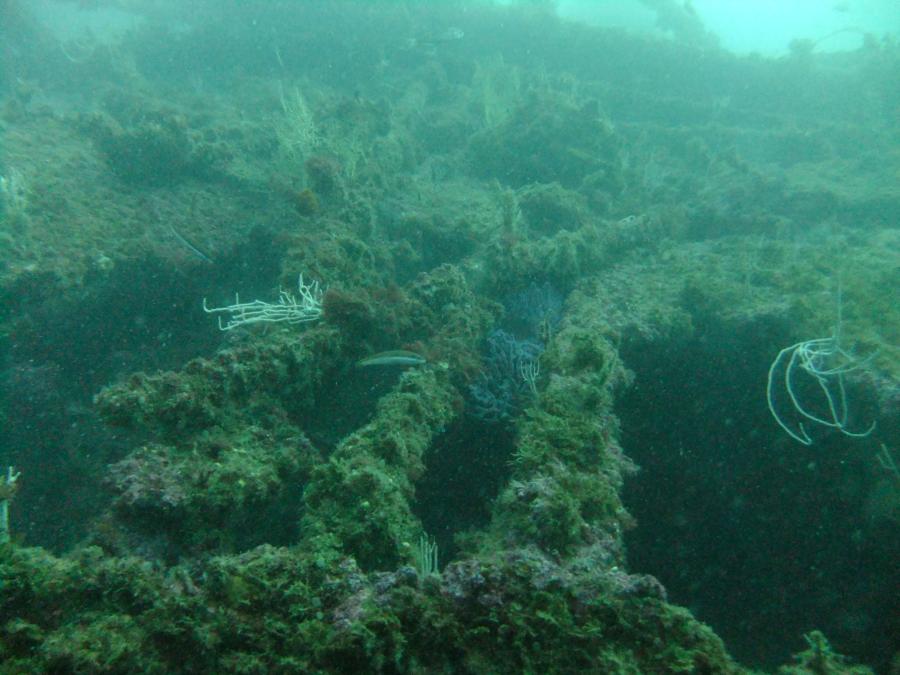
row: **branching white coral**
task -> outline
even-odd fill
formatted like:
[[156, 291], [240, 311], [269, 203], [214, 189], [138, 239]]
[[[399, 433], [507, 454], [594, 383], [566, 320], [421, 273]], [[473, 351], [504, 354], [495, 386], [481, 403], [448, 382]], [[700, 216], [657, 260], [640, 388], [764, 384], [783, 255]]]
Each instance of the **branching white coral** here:
[[242, 303], [236, 293], [234, 305], [209, 308], [205, 297], [203, 301], [204, 312], [229, 315], [223, 323], [222, 316], [217, 317], [220, 330], [225, 331], [252, 324], [285, 322], [290, 324], [307, 323], [321, 318], [323, 291], [316, 281], [305, 284], [301, 273], [298, 282], [298, 295], [281, 289], [277, 303], [270, 303], [260, 300]]
[[291, 156], [306, 157], [322, 142], [313, 115], [299, 89], [295, 86], [288, 96], [280, 84], [279, 91], [281, 105], [284, 115], [276, 125], [276, 130], [280, 143], [286, 152]]

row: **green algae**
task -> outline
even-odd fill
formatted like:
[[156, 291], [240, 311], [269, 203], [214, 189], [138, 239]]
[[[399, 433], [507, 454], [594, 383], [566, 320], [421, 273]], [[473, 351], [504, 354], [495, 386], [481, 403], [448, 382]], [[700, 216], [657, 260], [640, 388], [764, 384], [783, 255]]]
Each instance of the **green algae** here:
[[[278, 252], [273, 273], [289, 286], [300, 271], [328, 286], [323, 323], [306, 330], [249, 331], [209, 355], [163, 373], [134, 373], [96, 395], [97, 410], [124, 438], [103, 474], [111, 493], [80, 552], [61, 557], [14, 545], [0, 551], [3, 670], [122, 672], [741, 672], [711, 629], [666, 600], [658, 581], [628, 572], [622, 533], [635, 525], [620, 498], [623, 481], [635, 468], [619, 448], [615, 396], [632, 379], [618, 351], [642, 339], [663, 349], [695, 339], [705, 324], [776, 326], [798, 340], [835, 331], [837, 281], [843, 293], [841, 332], [870, 362], [884, 391], [896, 380], [896, 242], [892, 234], [847, 231], [847, 221], [895, 206], [893, 190], [840, 181], [850, 164], [835, 164], [830, 181], [810, 181], [831, 151], [822, 138], [781, 128], [787, 123], [700, 100], [590, 82], [581, 85], [497, 61], [478, 65], [470, 83], [460, 63], [397, 54], [394, 43], [371, 67], [410, 60], [409, 73], [387, 75], [389, 96], [343, 91], [330, 65], [323, 80], [295, 79], [310, 118], [290, 127], [268, 76], [239, 77], [242, 108], [264, 110], [265, 122], [251, 121], [241, 109], [179, 99], [162, 109], [151, 95], [109, 96], [95, 118], [60, 118], [17, 104], [11, 156], [30, 179], [27, 206], [4, 214], [4, 312], [21, 332], [34, 306], [152, 246], [172, 265], [185, 265], [157, 236], [156, 220], [215, 242], [226, 270], [240, 269], [236, 250], [269, 242]], [[422, 528], [417, 493], [441, 438], [467, 428], [465, 392], [480, 367], [479, 343], [504, 314], [498, 300], [537, 279], [551, 281], [570, 293], [564, 322], [546, 347], [532, 405], [513, 422], [512, 458], [496, 500], [470, 495], [492, 517], [488, 526], [458, 535], [457, 549], [439, 574], [422, 580], [410, 565]], [[361, 407], [362, 424], [345, 429], [333, 398], [359, 355], [399, 346], [415, 348], [430, 364], [389, 384], [387, 393]], [[617, 106], [632, 95], [637, 117], [663, 102], [666, 114], [711, 118], [697, 127], [612, 125], [594, 95]], [[777, 175], [719, 147], [736, 141], [785, 145], [792, 170], [785, 190], [776, 189]], [[843, 222], [834, 231], [801, 236], [790, 230], [835, 210]], [[318, 206], [300, 215], [288, 195], [308, 189]], [[736, 234], [729, 240], [691, 242], [720, 228]], [[247, 237], [251, 222], [271, 226], [271, 236]], [[600, 68], [619, 64], [613, 53], [590, 61]], [[60, 161], [48, 161], [42, 143], [59, 148]], [[297, 146], [297, 134], [315, 132], [309, 148]], [[114, 86], [144, 85], [119, 72]], [[828, 658], [802, 657], [813, 673]], [[450, 498], [440, 503], [454, 523]], [[422, 153], [436, 155], [425, 170]]]

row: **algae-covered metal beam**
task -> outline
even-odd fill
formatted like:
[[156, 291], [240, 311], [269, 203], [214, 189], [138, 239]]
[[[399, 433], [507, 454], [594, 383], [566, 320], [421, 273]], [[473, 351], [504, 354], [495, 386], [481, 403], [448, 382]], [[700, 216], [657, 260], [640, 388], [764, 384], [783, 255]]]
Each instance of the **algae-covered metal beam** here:
[[363, 569], [394, 569], [399, 563], [411, 561], [415, 543], [421, 531], [420, 523], [410, 508], [415, 482], [424, 471], [423, 456], [432, 441], [454, 417], [454, 403], [459, 396], [443, 369], [421, 369], [405, 372], [395, 389], [381, 400], [373, 420], [341, 442], [328, 461], [314, 471], [305, 494], [306, 512], [302, 519], [301, 529], [304, 540], [316, 546], [329, 545], [354, 556]]

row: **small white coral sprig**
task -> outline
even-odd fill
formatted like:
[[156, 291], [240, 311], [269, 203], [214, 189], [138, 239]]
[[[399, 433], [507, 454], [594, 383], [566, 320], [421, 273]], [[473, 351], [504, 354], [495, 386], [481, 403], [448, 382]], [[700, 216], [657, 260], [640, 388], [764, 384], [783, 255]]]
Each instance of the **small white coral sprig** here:
[[8, 466], [5, 477], [0, 473], [0, 545], [9, 543], [10, 539], [9, 516], [9, 504], [16, 492], [18, 487], [17, 481], [22, 473], [15, 471], [14, 466]]
[[23, 211], [27, 205], [27, 189], [20, 173], [14, 169], [10, 169], [6, 175], [0, 175], [0, 211]]
[[311, 322], [320, 318], [322, 314], [322, 305], [323, 291], [316, 280], [306, 284], [301, 273], [298, 282], [298, 295], [282, 289], [277, 303], [270, 303], [260, 300], [242, 303], [236, 293], [234, 305], [209, 308], [204, 297], [203, 308], [206, 313], [229, 314], [227, 320], [223, 322], [222, 317], [218, 317], [219, 330], [226, 331], [252, 324], [285, 322], [291, 324]]

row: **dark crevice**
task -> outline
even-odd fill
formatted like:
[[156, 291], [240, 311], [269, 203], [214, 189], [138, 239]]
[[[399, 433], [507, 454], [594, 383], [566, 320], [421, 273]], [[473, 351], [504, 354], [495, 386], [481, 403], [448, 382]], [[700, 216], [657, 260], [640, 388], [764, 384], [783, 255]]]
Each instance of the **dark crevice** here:
[[[738, 659], [757, 667], [773, 668], [797, 648], [796, 636], [817, 628], [827, 633], [839, 650], [864, 662], [886, 664], [892, 652], [891, 638], [899, 629], [890, 594], [876, 589], [898, 588], [900, 577], [893, 562], [900, 558], [900, 543], [888, 536], [890, 521], [873, 515], [872, 497], [878, 480], [871, 449], [876, 439], [851, 439], [829, 429], [814, 429], [815, 443], [808, 448], [790, 439], [776, 424], [767, 407], [765, 391], [772, 344], [791, 344], [780, 323], [762, 321], [741, 327], [701, 325], [695, 339], [679, 344], [629, 344], [621, 349], [626, 363], [635, 373], [635, 385], [617, 401], [625, 449], [642, 470], [625, 484], [624, 501], [639, 524], [627, 537], [630, 569], [656, 575], [668, 589], [671, 600], [686, 607], [715, 629]], [[863, 420], [871, 409], [863, 389], [851, 389], [848, 394], [854, 412]]]

